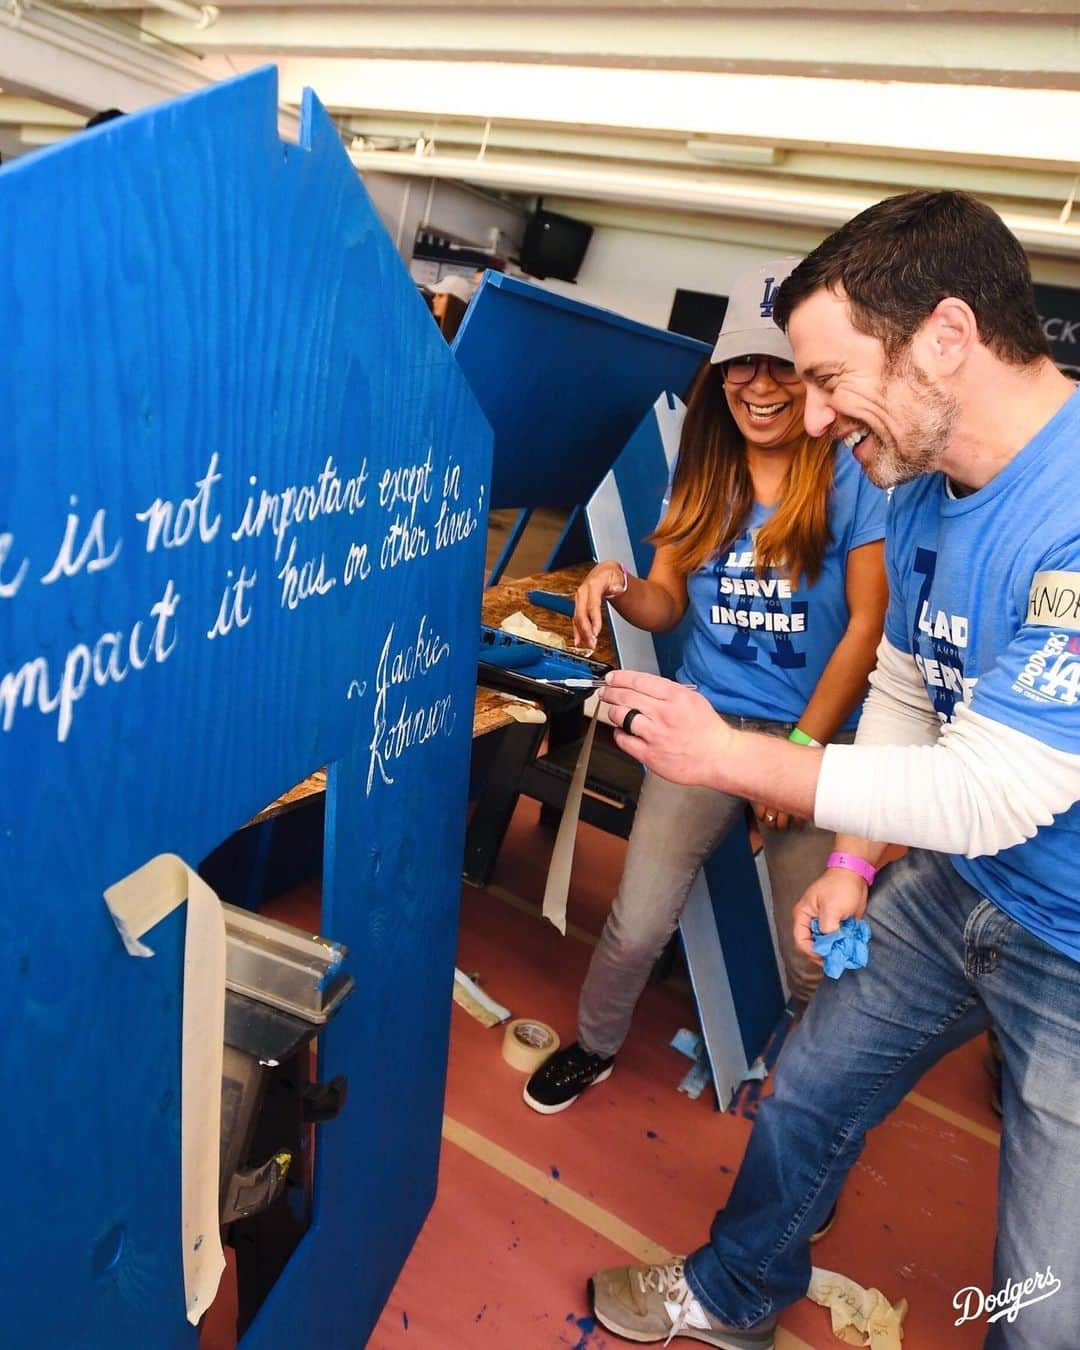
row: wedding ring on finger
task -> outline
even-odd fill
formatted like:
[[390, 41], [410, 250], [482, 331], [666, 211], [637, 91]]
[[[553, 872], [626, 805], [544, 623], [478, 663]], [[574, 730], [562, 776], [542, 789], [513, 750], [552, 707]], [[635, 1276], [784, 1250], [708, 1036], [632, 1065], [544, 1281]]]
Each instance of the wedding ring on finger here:
[[634, 734], [632, 730], [632, 723], [635, 718], [640, 715], [641, 710], [634, 708], [628, 708], [621, 725], [621, 730], [627, 734]]

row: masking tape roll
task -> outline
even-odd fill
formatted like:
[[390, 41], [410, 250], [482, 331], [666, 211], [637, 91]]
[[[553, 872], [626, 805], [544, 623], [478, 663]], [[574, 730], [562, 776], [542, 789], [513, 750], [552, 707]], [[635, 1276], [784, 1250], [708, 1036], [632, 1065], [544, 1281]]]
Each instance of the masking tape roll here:
[[559, 1038], [551, 1027], [533, 1019], [522, 1018], [511, 1021], [505, 1029], [502, 1050], [503, 1059], [517, 1070], [531, 1074], [551, 1055], [559, 1048]]

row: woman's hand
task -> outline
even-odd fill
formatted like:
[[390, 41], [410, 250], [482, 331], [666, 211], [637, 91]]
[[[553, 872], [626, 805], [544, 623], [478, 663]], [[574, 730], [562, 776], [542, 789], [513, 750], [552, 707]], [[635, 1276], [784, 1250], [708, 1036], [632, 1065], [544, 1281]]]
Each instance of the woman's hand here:
[[575, 645], [585, 648], [595, 649], [602, 631], [603, 619], [602, 602], [624, 593], [627, 583], [621, 565], [612, 559], [599, 563], [590, 571], [576, 592], [573, 619]]
[[[713, 787], [712, 775], [716, 766], [724, 764], [739, 734], [724, 721], [703, 696], [682, 685], [655, 675], [617, 669], [610, 674], [601, 696], [611, 712], [617, 746], [665, 778], [684, 785]], [[623, 730], [629, 717], [631, 724], [629, 732]]]
[[835, 932], [847, 917], [862, 918], [866, 910], [869, 892], [868, 883], [857, 873], [846, 868], [830, 867], [809, 886], [795, 906], [793, 914], [794, 943], [798, 950], [820, 964], [822, 960], [813, 952], [811, 922], [816, 917], [821, 933]]

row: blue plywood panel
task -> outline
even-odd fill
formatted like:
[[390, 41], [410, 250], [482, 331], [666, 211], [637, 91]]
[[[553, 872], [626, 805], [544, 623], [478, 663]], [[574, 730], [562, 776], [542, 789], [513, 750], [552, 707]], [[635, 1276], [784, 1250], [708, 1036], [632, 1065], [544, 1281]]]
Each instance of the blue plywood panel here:
[[495, 433], [492, 503], [495, 508], [575, 505], [584, 502], [613, 462], [644, 414], [664, 389], [683, 394], [709, 350], [704, 344], [544, 290], [544, 288], [488, 271], [454, 341], [454, 351]]
[[12, 1217], [0, 1239], [7, 1341], [49, 1350], [191, 1346], [197, 1336], [185, 1320], [179, 1237], [179, 1063], [183, 914], [173, 915], [153, 932], [154, 960], [127, 957], [101, 899], [106, 887], [165, 850], [196, 863], [265, 804], [320, 765], [329, 763], [323, 929], [349, 946], [360, 987], [323, 1040], [321, 1075], [346, 1074], [352, 1091], [344, 1115], [320, 1131], [315, 1223], [244, 1342], [273, 1347], [362, 1345], [434, 1195], [448, 1029], [491, 448], [490, 429], [401, 264], [320, 105], [306, 94], [299, 147], [278, 141], [276, 73], [268, 70], [105, 126], [0, 170], [0, 309], [5, 330], [0, 375], [0, 983], [6, 1203]]
[[[720, 1102], [723, 1107], [748, 1066], [763, 1048], [784, 1004], [778, 962], [745, 827], [734, 828], [705, 863], [681, 917], [681, 930], [705, 1041]], [[647, 575], [656, 551], [648, 539], [661, 516], [664, 498], [674, 470], [685, 407], [666, 393], [648, 410], [584, 509], [595, 558], [614, 558], [640, 576]], [[638, 629], [609, 609], [609, 621], [621, 665], [675, 677], [681, 658], [681, 630], [655, 635]]]
[[778, 955], [774, 947], [757, 872], [745, 827], [739, 824], [704, 863], [703, 870], [744, 1051], [748, 1065], [762, 1052], [784, 1008], [784, 999], [779, 970]]

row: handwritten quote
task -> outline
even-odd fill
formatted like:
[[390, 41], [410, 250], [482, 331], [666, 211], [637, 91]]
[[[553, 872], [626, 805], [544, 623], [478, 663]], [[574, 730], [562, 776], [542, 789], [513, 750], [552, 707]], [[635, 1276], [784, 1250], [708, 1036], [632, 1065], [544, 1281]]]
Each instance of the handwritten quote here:
[[[177, 555], [183, 550], [213, 545], [230, 559], [210, 600], [186, 598], [170, 576], [135, 620], [81, 636], [58, 658], [35, 653], [0, 675], [0, 731], [10, 732], [21, 714], [55, 718], [55, 736], [62, 744], [71, 735], [79, 705], [97, 688], [113, 685], [170, 660], [190, 630], [198, 639], [220, 644], [247, 627], [261, 604], [290, 614], [339, 587], [362, 587], [375, 573], [392, 571], [466, 542], [483, 519], [484, 485], [465, 491], [461, 465], [452, 459], [440, 470], [430, 448], [412, 462], [372, 471], [366, 456], [346, 471], [329, 455], [313, 480], [269, 486], [250, 473], [240, 494], [224, 493], [225, 467], [215, 450], [204, 471], [179, 498], [156, 497], [125, 520], [96, 503], [88, 509], [73, 495], [46, 556], [36, 558], [22, 551], [17, 528], [0, 532], [0, 605], [10, 604], [37, 588], [62, 586], [79, 576], [106, 575], [132, 548], [146, 555]], [[406, 688], [429, 677], [450, 655], [450, 644], [438, 635], [425, 612], [403, 634], [398, 621], [388, 624], [372, 681], [351, 681], [349, 698], [359, 689], [373, 688], [368, 793], [377, 783], [393, 784], [393, 764], [412, 748], [452, 731], [455, 721], [451, 694], [440, 690], [420, 706], [411, 706]], [[349, 541], [329, 555], [319, 523], [334, 519], [354, 521]], [[223, 500], [243, 499], [235, 520], [225, 520]], [[273, 550], [262, 546], [252, 558], [251, 543], [270, 538]]]

